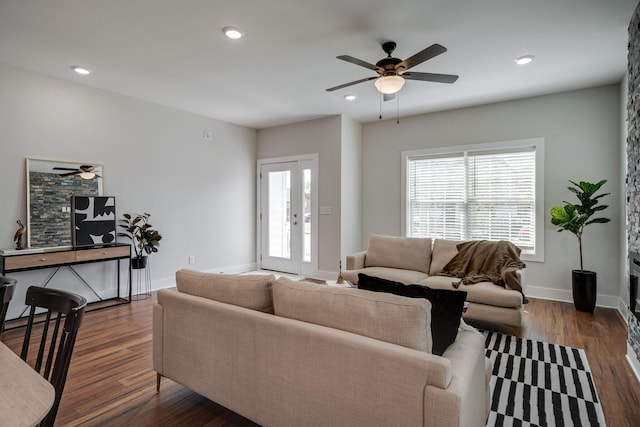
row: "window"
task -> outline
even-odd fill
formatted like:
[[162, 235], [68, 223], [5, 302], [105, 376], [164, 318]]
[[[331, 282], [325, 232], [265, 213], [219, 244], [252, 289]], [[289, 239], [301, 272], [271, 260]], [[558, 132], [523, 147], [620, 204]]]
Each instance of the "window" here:
[[543, 261], [542, 247], [543, 225], [543, 139], [529, 139], [527, 140], [440, 149], [403, 152], [404, 222], [403, 228], [407, 236], [439, 238], [457, 240], [509, 240], [521, 248], [525, 259]]

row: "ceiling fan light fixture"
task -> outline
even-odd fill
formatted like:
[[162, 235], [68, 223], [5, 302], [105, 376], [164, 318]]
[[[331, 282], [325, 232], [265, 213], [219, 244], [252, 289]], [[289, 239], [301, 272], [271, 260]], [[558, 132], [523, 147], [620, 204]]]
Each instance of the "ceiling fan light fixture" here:
[[374, 84], [378, 91], [384, 94], [394, 94], [401, 90], [405, 82], [405, 79], [398, 75], [388, 75], [386, 76], [381, 76], [375, 80]]
[[514, 62], [519, 65], [525, 65], [530, 63], [534, 60], [535, 56], [531, 55], [524, 55], [526, 56], [522, 56], [515, 59]]
[[92, 172], [83, 172], [78, 175], [83, 179], [87, 180], [95, 178], [96, 174]]
[[225, 35], [227, 37], [231, 39], [239, 39], [243, 36], [243, 32], [239, 29], [235, 27], [231, 26], [227, 26], [222, 29], [222, 31]]
[[344, 99], [348, 101], [352, 101], [356, 99], [356, 95], [352, 94], [348, 94], [344, 96]]

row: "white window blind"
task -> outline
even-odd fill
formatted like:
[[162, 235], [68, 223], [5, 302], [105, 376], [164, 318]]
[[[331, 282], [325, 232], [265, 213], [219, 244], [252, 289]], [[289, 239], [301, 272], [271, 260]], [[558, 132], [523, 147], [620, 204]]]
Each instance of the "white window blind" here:
[[407, 157], [407, 235], [416, 237], [444, 238], [458, 240], [509, 240], [528, 253], [535, 253], [536, 240], [536, 159], [535, 146], [489, 151], [467, 151], [437, 155], [416, 155]]

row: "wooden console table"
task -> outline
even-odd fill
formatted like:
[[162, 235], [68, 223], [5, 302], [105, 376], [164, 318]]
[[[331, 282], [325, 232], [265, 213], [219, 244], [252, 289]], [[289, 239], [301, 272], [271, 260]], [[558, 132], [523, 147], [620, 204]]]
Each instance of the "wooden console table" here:
[[[17, 272], [49, 268], [53, 270], [40, 286], [46, 287], [61, 267], [66, 267], [96, 295], [99, 301], [91, 301], [91, 303], [104, 301], [89, 284], [72, 266], [89, 263], [113, 261], [117, 261], [117, 297], [112, 299], [118, 300], [117, 304], [130, 302], [132, 297], [131, 249], [130, 244], [117, 244], [106, 246], [99, 246], [83, 248], [72, 248], [68, 247], [48, 249], [42, 252], [33, 253], [33, 252], [20, 253], [0, 254], [0, 272], [4, 275]], [[128, 260], [128, 291], [126, 297], [120, 295], [120, 260]]]

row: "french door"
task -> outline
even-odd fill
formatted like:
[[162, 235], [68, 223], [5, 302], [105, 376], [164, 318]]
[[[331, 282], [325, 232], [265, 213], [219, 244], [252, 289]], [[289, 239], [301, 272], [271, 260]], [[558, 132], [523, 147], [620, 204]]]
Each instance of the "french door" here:
[[314, 159], [300, 159], [288, 161], [271, 161], [265, 160], [259, 162], [259, 175], [258, 232], [259, 244], [258, 257], [260, 268], [295, 274], [312, 274], [315, 268], [315, 237], [317, 230], [315, 201]]

